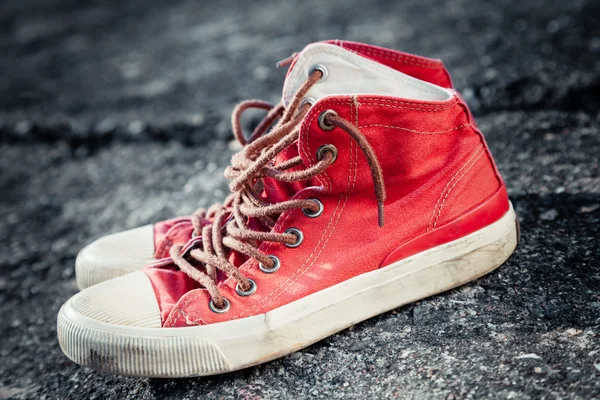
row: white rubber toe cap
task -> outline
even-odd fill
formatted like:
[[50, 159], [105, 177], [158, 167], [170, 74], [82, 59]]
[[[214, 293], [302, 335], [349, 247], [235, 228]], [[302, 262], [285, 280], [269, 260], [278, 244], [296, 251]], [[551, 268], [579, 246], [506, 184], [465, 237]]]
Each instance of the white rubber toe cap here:
[[80, 251], [76, 260], [76, 280], [79, 288], [83, 289], [107, 280], [139, 270], [148, 264], [154, 261], [154, 232], [153, 225], [146, 225], [141, 227], [105, 236], [93, 242]]
[[106, 324], [144, 328], [161, 328], [161, 313], [150, 280], [145, 273], [138, 271], [88, 288], [72, 297], [64, 306], [64, 312], [72, 321], [78, 321], [82, 324]]
[[[231, 365], [216, 340], [222, 336], [220, 326], [196, 326], [177, 328], [161, 328], [161, 314], [150, 279], [142, 270], [88, 288], [70, 298], [60, 309], [57, 319], [57, 334], [60, 347], [67, 357], [76, 363], [109, 373], [139, 376], [168, 377], [179, 377], [207, 375], [230, 371]], [[250, 343], [233, 340], [232, 350], [237, 354], [240, 347], [253, 349], [254, 337]], [[235, 328], [235, 323], [233, 328], [225, 331], [237, 336], [245, 331]], [[262, 322], [264, 316], [258, 316], [255, 320]], [[268, 352], [270, 346], [259, 346]]]

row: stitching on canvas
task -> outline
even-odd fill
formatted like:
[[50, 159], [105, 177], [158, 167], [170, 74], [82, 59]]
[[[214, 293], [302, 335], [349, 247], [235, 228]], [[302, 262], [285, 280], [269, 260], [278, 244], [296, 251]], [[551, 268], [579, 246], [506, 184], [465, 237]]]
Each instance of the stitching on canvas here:
[[[428, 104], [416, 101], [414, 102], [402, 101], [398, 101], [390, 99], [369, 97], [363, 97], [357, 96], [357, 99], [360, 99], [360, 105], [379, 106], [398, 109], [406, 109], [429, 112], [444, 111], [458, 104], [458, 99], [454, 97], [454, 101], [442, 104]], [[316, 108], [310, 110], [303, 124], [307, 125], [309, 120], [318, 112], [322, 111], [327, 107], [337, 105], [348, 105], [347, 99], [346, 101], [333, 101], [329, 102], [325, 101]], [[394, 106], [396, 104], [418, 106], [418, 108], [413, 107]], [[385, 104], [381, 104], [381, 102], [392, 103], [393, 105]], [[314, 162], [314, 158], [306, 156]]]
[[[188, 296], [194, 298], [187, 298], [180, 304], [174, 309], [179, 309], [184, 310], [191, 302], [197, 298], [196, 292], [193, 296]], [[285, 224], [292, 214], [292, 211], [282, 218], [282, 221], [278, 221], [278, 222], [273, 229], [278, 230], [281, 226]], [[219, 285], [229, 285], [229, 284], [233, 278], [229, 277]], [[269, 242], [263, 251], [267, 253], [274, 244]], [[202, 318], [198, 318], [198, 320], [203, 322]], [[170, 314], [174, 313], [172, 311]]]
[[[246, 310], [239, 314], [235, 318], [250, 314], [260, 307], [264, 307], [268, 305], [283, 294], [287, 289], [305, 274], [314, 264], [326, 246], [333, 234], [348, 200], [350, 192], [354, 189], [356, 178], [356, 155], [352, 157], [354, 146], [352, 139], [349, 138], [351, 159], [354, 158], [354, 164], [349, 163], [348, 178], [348, 186], [350, 186], [350, 174], [354, 168], [354, 180], [351, 188], [341, 195], [334, 211], [321, 237], [305, 261], [300, 268], [274, 291], [251, 308]], [[343, 205], [340, 208], [340, 203], [343, 197], [345, 197]], [[329, 230], [329, 234], [323, 243], [323, 239]], [[350, 108], [353, 104], [350, 98]], [[335, 222], [331, 223], [337, 214]], [[349, 111], [352, 113], [352, 109]], [[314, 253], [318, 250], [318, 253]]]
[[409, 56], [411, 55], [395, 54], [385, 52], [381, 50], [368, 48], [363, 46], [357, 45], [349, 45], [346, 49], [356, 54], [360, 55], [364, 54], [372, 56], [377, 56], [395, 61], [403, 64], [412, 65], [425, 68], [436, 69], [441, 69], [443, 68], [442, 64], [437, 62], [433, 60], [429, 61]]
[[[278, 296], [282, 287], [295, 277], [299, 270], [297, 270], [294, 274], [283, 283], [275, 290], [266, 297], [261, 300], [249, 309], [244, 310], [239, 313], [233, 319], [244, 316], [249, 315], [257, 309], [265, 304], [266, 301], [270, 299], [274, 296]], [[342, 195], [340, 198], [329, 221], [326, 227], [323, 232], [323, 235], [319, 239], [316, 246], [300, 268], [303, 268], [308, 262], [311, 258], [315, 251], [319, 246], [327, 232], [332, 223], [333, 219], [338, 211], [341, 201]]]
[[404, 64], [406, 64], [424, 68], [435, 69], [439, 70], [444, 68], [440, 65], [436, 64], [428, 64], [410, 60], [399, 56], [397, 57], [389, 55], [383, 54], [385, 53], [369, 50], [362, 49], [357, 51], [361, 53], [359, 54], [364, 54], [372, 56], [376, 56], [384, 58]]
[[[312, 267], [323, 251], [335, 231], [337, 225], [349, 198], [355, 187], [357, 175], [358, 153], [357, 149], [355, 149], [355, 144], [353, 140], [349, 138], [349, 143], [350, 159], [347, 183], [347, 189], [345, 193], [345, 199], [335, 222], [332, 227], [326, 240], [322, 245], [319, 251], [312, 259], [311, 263], [299, 271], [300, 273], [293, 281], [288, 283], [286, 287], [281, 290], [279, 294], [268, 303], [265, 306], [283, 294], [292, 284], [296, 282]], [[356, 108], [355, 113], [356, 122], [358, 120], [358, 108]], [[352, 117], [352, 102], [350, 112]], [[350, 181], [352, 175], [352, 183]], [[312, 255], [314, 254], [314, 249]]]
[[428, 108], [416, 107], [396, 106], [388, 104], [375, 103], [369, 102], [367, 103], [363, 102], [362, 104], [366, 105], [384, 107], [396, 109], [403, 109], [417, 111], [432, 112], [443, 111], [451, 107]]
[[[358, 117], [358, 108], [360, 105], [359, 100], [358, 102], [358, 97], [359, 96], [355, 95], [353, 96], [352, 97], [353, 104], [354, 106], [356, 111], [355, 112], [355, 126], [359, 128]], [[351, 109], [351, 114], [352, 112], [352, 107]]]
[[382, 57], [407, 64], [423, 67], [435, 69], [442, 69], [442, 64], [433, 60], [425, 60], [420, 58], [412, 57], [409, 55], [400, 54], [383, 50], [373, 48], [359, 44], [348, 44], [346, 49], [353, 48], [358, 48], [361, 53], [372, 54], [376, 54]]
[[463, 170], [463, 169], [467, 167], [471, 161], [480, 151], [483, 146], [481, 145], [474, 148], [473, 152], [469, 158], [459, 169], [452, 177], [448, 182], [440, 194], [440, 196], [437, 201], [432, 213], [428, 227], [427, 231], [431, 230], [433, 225], [436, 211], [443, 199], [443, 197], [447, 190], [454, 180]]
[[[358, 105], [373, 105], [401, 109], [421, 110], [430, 112], [437, 111], [441, 111], [455, 105], [457, 101], [451, 103], [446, 105], [437, 105], [421, 104], [424, 107], [431, 107], [431, 110], [374, 103], [358, 103], [358, 96], [354, 95], [350, 100], [351, 115], [353, 102], [356, 108], [355, 117], [356, 124], [358, 127]], [[333, 228], [315, 259], [316, 260], [331, 237], [340, 218], [341, 214], [347, 203], [349, 195], [354, 189], [357, 176], [357, 154], [354, 154], [354, 178], [352, 186], [345, 196], [344, 202], [341, 208]], [[344, 101], [332, 102], [325, 102], [317, 108], [315, 108], [309, 112], [309, 116], [302, 124], [307, 126], [312, 117], [323, 110], [327, 107], [335, 105], [348, 105], [348, 100]], [[175, 312], [179, 313], [174, 322], [176, 322], [185, 308], [199, 296], [195, 293], [182, 302], [170, 312], [167, 321], [171, 320]], [[304, 138], [302, 148], [307, 159], [314, 163], [315, 160], [308, 148], [306, 137], [307, 131], [303, 126], [301, 130], [301, 134]], [[419, 104], [418, 102], [410, 102], [368, 97], [360, 100], [362, 101], [371, 100], [382, 101], [395, 104]], [[324, 231], [323, 235], [319, 240], [315, 249], [318, 247], [330, 226], [333, 219], [338, 211], [343, 194], [339, 200], [329, 222]], [[242, 316], [252, 311], [269, 298], [265, 298], [261, 302], [254, 305], [250, 310], [246, 310], [238, 314], [235, 318]], [[289, 213], [273, 228], [275, 229], [285, 224], [293, 213]], [[325, 173], [328, 182], [320, 182], [330, 190], [332, 186], [330, 177]], [[264, 250], [266, 252], [272, 248], [273, 244], [270, 242]], [[303, 266], [308, 262], [314, 253], [314, 249], [311, 254], [306, 260]], [[204, 323], [201, 317], [194, 320]], [[230, 277], [222, 283], [227, 284], [231, 278]], [[350, 149], [353, 154], [353, 145], [351, 142]], [[315, 263], [313, 261], [306, 270]]]
[[443, 201], [438, 210], [438, 211], [433, 227], [434, 228], [436, 227], [438, 220], [444, 205], [448, 197], [453, 189], [458, 183], [472, 168], [485, 152], [486, 151], [479, 151], [478, 153], [479, 155], [472, 161], [470, 165], [463, 173], [459, 178], [457, 178], [453, 185], [452, 185], [446, 193], [446, 194]]
[[458, 98], [454, 96], [454, 102], [447, 103], [450, 101], [448, 100], [443, 100], [439, 101], [441, 104], [423, 101], [406, 99], [401, 100], [397, 100], [393, 98], [385, 97], [381, 96], [375, 97], [366, 97], [369, 95], [365, 95], [362, 100], [382, 102], [410, 105], [418, 105], [424, 107], [432, 107], [447, 108], [453, 105], [458, 102]]
[[385, 125], [381, 124], [369, 124], [358, 127], [360, 128], [377, 127], [386, 128], [397, 129], [414, 133], [427, 135], [442, 134], [449, 133], [466, 127], [470, 127], [472, 124], [464, 124], [445, 131], [422, 131], [410, 129], [398, 126]]

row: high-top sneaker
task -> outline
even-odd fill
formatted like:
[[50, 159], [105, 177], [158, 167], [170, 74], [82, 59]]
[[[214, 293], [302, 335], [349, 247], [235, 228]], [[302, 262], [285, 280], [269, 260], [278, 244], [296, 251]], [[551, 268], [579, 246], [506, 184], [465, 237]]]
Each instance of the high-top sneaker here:
[[[80, 289], [132, 272], [140, 270], [146, 265], [158, 259], [168, 256], [169, 249], [176, 244], [183, 245], [194, 235], [200, 235], [203, 226], [213, 220], [219, 207], [215, 205], [207, 210], [199, 209], [191, 216], [180, 217], [105, 236], [91, 243], [80, 252], [76, 260], [76, 279]], [[441, 61], [408, 54], [365, 44], [334, 40], [325, 42], [345, 49], [422, 80], [450, 89], [452, 85], [449, 75]], [[280, 105], [275, 107], [265, 102], [244, 102], [237, 107], [232, 116], [232, 123], [235, 136], [242, 145], [259, 137], [280, 114], [283, 110]], [[240, 115], [250, 107], [268, 110], [269, 114], [247, 140], [243, 135], [240, 123]], [[223, 203], [230, 207], [231, 197]]]
[[319, 43], [307, 46], [292, 62], [283, 90], [283, 114], [274, 127], [234, 156], [226, 172], [232, 192], [231, 209], [219, 208], [213, 221], [202, 227], [202, 239], [192, 239], [184, 246], [172, 246], [168, 257], [137, 272], [87, 288], [63, 304], [58, 316], [58, 337], [62, 349], [71, 360], [106, 372], [132, 375], [169, 377], [207, 375], [227, 372], [269, 361], [300, 349], [356, 323], [395, 308], [467, 283], [497, 268], [513, 253], [518, 241], [517, 221], [504, 185], [481, 133], [474, 126], [467, 108], [454, 91], [417, 79], [339, 45]]

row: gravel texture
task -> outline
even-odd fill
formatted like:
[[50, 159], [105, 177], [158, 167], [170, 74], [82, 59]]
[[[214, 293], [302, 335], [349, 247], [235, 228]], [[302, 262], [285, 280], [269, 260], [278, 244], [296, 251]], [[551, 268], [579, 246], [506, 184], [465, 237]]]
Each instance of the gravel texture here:
[[[501, 0], [344, 1], [230, 2], [185, 0], [167, 1], [6, 0], [0, 9], [0, 272], [0, 398], [63, 399], [261, 399], [306, 398], [497, 399], [600, 399], [600, 5], [599, 1]], [[143, 379], [107, 376], [75, 365], [63, 356], [57, 344], [55, 320], [60, 305], [75, 292], [74, 257], [81, 247], [98, 236], [184, 213], [225, 197], [226, 184], [221, 174], [233, 151], [228, 115], [236, 102], [249, 97], [277, 101], [285, 72], [274, 68], [275, 62], [312, 41], [333, 38], [362, 41], [443, 59], [473, 111], [506, 179], [512, 200], [521, 219], [522, 241], [515, 255], [498, 271], [464, 287], [373, 318], [283, 359], [224, 376], [177, 380]]]

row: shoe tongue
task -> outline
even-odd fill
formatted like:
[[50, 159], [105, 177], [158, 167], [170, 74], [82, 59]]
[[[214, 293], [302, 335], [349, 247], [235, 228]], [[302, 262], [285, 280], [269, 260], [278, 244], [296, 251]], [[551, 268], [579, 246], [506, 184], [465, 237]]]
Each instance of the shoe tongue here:
[[307, 46], [296, 57], [289, 69], [284, 83], [282, 100], [285, 107], [290, 104], [295, 94], [312, 72], [314, 68], [323, 67], [326, 71], [324, 77], [315, 84], [306, 94], [304, 98], [311, 98], [316, 101], [325, 96], [332, 95], [367, 94], [385, 95], [416, 100], [447, 100], [450, 96], [449, 91], [424, 81], [415, 78], [334, 44], [319, 42]]
[[[293, 196], [299, 191], [307, 187], [312, 185], [312, 180], [291, 182], [284, 182], [268, 177], [264, 177], [263, 180], [264, 187], [262, 195], [265, 200], [272, 203], [276, 203], [289, 200]], [[274, 165], [277, 165], [285, 161], [293, 158], [299, 155], [298, 147], [294, 144], [293, 144], [281, 152], [274, 161]], [[302, 166], [290, 169], [287, 171], [301, 170]]]

